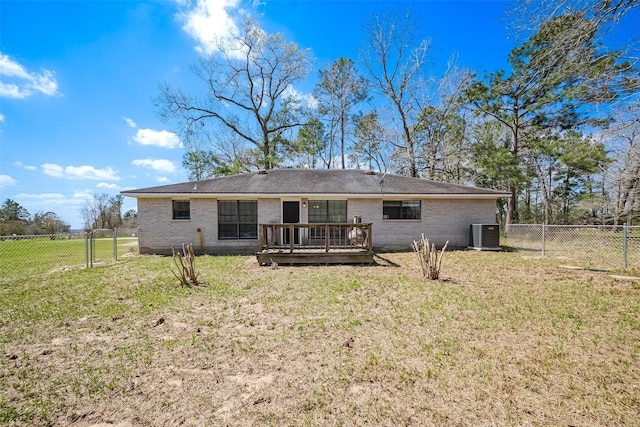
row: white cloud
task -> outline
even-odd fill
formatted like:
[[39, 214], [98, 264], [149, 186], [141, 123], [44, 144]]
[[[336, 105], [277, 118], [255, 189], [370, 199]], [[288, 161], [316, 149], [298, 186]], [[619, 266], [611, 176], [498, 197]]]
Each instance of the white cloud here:
[[32, 75], [33, 79], [32, 88], [46, 95], [51, 96], [58, 94], [58, 86], [54, 76], [53, 72], [46, 70], [41, 74], [36, 74]]
[[157, 180], [158, 182], [163, 183], [169, 183], [172, 181], [169, 178], [165, 177], [158, 177]]
[[0, 174], [0, 187], [6, 187], [16, 185], [17, 181], [8, 175], [2, 174]]
[[41, 200], [64, 199], [65, 196], [61, 193], [21, 193], [16, 196], [16, 198], [26, 199], [33, 200]]
[[25, 90], [21, 90], [17, 85], [13, 84], [6, 84], [0, 81], [0, 98], [4, 98], [23, 99], [29, 96], [31, 94]]
[[91, 190], [89, 189], [79, 191], [75, 191], [72, 196], [75, 199], [81, 199], [85, 200], [93, 198], [93, 194]]
[[121, 179], [117, 176], [117, 172], [110, 167], [108, 167], [101, 169], [97, 169], [92, 166], [85, 165], [76, 167], [74, 166], [69, 166], [65, 167], [65, 173], [71, 177], [75, 177], [83, 179], [104, 180], [117, 180]]
[[179, 138], [175, 133], [164, 130], [158, 131], [150, 129], [139, 129], [133, 139], [138, 143], [142, 145], [147, 145], [173, 149], [174, 148], [182, 148], [183, 145]]
[[16, 166], [22, 168], [26, 170], [33, 171], [37, 170], [37, 167], [33, 165], [25, 164], [19, 161], [18, 161], [14, 163], [15, 165]]
[[[57, 82], [53, 71], [47, 70], [40, 72], [30, 72], [23, 66], [12, 59], [7, 55], [0, 53], [0, 76], [4, 80], [0, 82], [0, 97], [19, 99], [23, 99], [33, 95], [38, 92], [49, 96], [59, 95]], [[5, 81], [9, 79], [12, 81]]]
[[29, 79], [30, 75], [29, 74], [24, 67], [11, 59], [6, 55], [0, 53], [0, 74], [9, 77], [15, 77], [23, 79]]
[[98, 169], [92, 166], [87, 165], [77, 166], [68, 166], [64, 167], [56, 164], [47, 163], [42, 165], [43, 172], [47, 175], [58, 178], [75, 179], [86, 179], [106, 181], [115, 181], [120, 180], [116, 172], [113, 168], [109, 167]]
[[54, 211], [59, 214], [63, 211], [74, 211], [79, 209], [91, 196], [90, 194], [78, 193], [69, 197], [61, 193], [20, 193], [15, 196], [15, 200], [20, 200], [20, 204], [24, 206], [31, 212], [46, 211]]
[[80, 217], [80, 210], [93, 195], [89, 192], [77, 192], [70, 196], [62, 193], [24, 193], [16, 194], [14, 198], [31, 213], [52, 211], [59, 215], [62, 220], [70, 222], [72, 226], [78, 228], [82, 226], [83, 221]]
[[176, 167], [174, 163], [168, 160], [162, 159], [137, 159], [132, 161], [133, 165], [139, 166], [151, 169], [157, 172], [174, 173], [176, 172]]
[[217, 41], [228, 41], [232, 39], [231, 35], [238, 32], [238, 27], [235, 20], [246, 15], [246, 11], [240, 7], [241, 0], [189, 0], [187, 1], [177, 1], [184, 7], [183, 11], [177, 14], [178, 18], [184, 22], [183, 30], [198, 42], [196, 49], [199, 53], [211, 54], [217, 50]]
[[137, 128], [137, 124], [131, 119], [127, 117], [125, 117], [123, 118], [128, 125], [133, 128]]
[[4, 122], [5, 118], [5, 117], [1, 112], [0, 115], [0, 123], [3, 122]]
[[291, 97], [299, 101], [307, 107], [313, 109], [317, 108], [318, 103], [316, 98], [311, 94], [305, 94], [297, 90], [291, 86], [287, 86], [284, 91], [283, 94], [284, 97]]
[[62, 178], [64, 174], [64, 169], [62, 166], [55, 164], [46, 163], [41, 166], [45, 174], [53, 177]]
[[113, 190], [118, 190], [121, 188], [117, 185], [118, 184], [101, 182], [96, 185], [97, 189], [98, 188]]

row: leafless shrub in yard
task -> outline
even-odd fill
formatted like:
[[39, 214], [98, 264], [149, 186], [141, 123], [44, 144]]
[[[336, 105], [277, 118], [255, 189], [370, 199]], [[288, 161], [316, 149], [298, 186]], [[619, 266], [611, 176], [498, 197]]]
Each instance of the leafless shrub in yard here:
[[443, 255], [448, 245], [449, 241], [445, 243], [440, 252], [436, 251], [436, 247], [423, 233], [420, 242], [414, 241], [412, 246], [419, 259], [422, 270], [423, 277], [432, 279], [436, 281], [439, 277]]
[[186, 246], [183, 242], [182, 247], [182, 252], [178, 251], [176, 252], [172, 247], [173, 261], [176, 269], [172, 269], [172, 272], [182, 285], [192, 285], [196, 286], [201, 284], [198, 279], [199, 274], [195, 270], [195, 255], [192, 243]]

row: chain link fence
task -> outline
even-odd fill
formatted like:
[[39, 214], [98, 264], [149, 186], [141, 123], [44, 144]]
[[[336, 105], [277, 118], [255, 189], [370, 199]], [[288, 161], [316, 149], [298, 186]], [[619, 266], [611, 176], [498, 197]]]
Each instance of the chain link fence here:
[[110, 230], [94, 230], [90, 232], [57, 234], [49, 235], [22, 235], [0, 236], [0, 283], [6, 283], [17, 277], [35, 276], [61, 270], [88, 268], [103, 262], [116, 260], [128, 253], [137, 253], [138, 249], [137, 229], [112, 229]]
[[519, 224], [508, 226], [505, 231], [505, 237], [502, 242], [503, 245], [517, 251], [528, 251], [537, 253], [544, 256], [570, 260], [589, 268], [621, 268], [640, 269], [640, 226], [568, 226]]

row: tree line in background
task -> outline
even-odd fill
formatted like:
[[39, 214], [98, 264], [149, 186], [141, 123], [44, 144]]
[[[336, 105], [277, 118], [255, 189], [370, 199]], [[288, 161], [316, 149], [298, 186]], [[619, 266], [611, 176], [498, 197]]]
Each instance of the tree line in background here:
[[14, 235], [23, 235], [52, 234], [69, 232], [70, 228], [69, 224], [60, 219], [54, 212], [40, 212], [32, 215], [23, 207], [18, 203], [10, 199], [6, 199], [0, 208], [0, 236]]
[[137, 227], [137, 212], [132, 209], [122, 213], [122, 207], [124, 196], [121, 195], [111, 196], [105, 192], [100, 194], [94, 194], [92, 198], [86, 201], [80, 212], [85, 224], [85, 231], [103, 229], [126, 228], [133, 228]]
[[200, 95], [188, 94], [168, 83], [161, 84], [156, 103], [160, 116], [176, 125], [186, 146], [183, 163], [193, 180], [275, 167], [312, 168], [366, 168], [415, 177], [489, 187], [509, 192], [512, 196], [498, 207], [504, 223], [619, 223], [640, 217], [640, 104], [636, 38], [616, 48], [607, 45], [608, 36], [639, 2], [622, 0], [608, 2], [565, 0], [551, 2], [524, 0], [517, 2], [513, 20], [522, 43], [509, 53], [509, 70], [490, 71], [481, 76], [459, 67], [452, 58], [443, 76], [430, 75], [430, 40], [420, 37], [418, 23], [410, 12], [385, 12], [371, 16], [365, 26], [361, 58], [339, 58], [319, 71], [313, 97], [302, 97], [292, 88], [312, 71], [312, 53], [283, 38], [282, 34], [267, 34], [249, 18], [232, 41], [218, 41], [218, 52], [202, 58], [191, 69], [204, 85]]
[[[71, 226], [60, 218], [56, 213], [50, 211], [36, 213], [32, 215], [18, 203], [7, 198], [0, 208], [0, 236], [17, 235], [50, 235], [71, 232]], [[88, 231], [100, 229], [129, 228], [137, 228], [137, 212], [132, 209], [123, 214], [121, 211], [123, 195], [111, 196], [106, 193], [93, 195], [94, 196], [86, 201], [80, 212], [85, 223], [84, 231]]]

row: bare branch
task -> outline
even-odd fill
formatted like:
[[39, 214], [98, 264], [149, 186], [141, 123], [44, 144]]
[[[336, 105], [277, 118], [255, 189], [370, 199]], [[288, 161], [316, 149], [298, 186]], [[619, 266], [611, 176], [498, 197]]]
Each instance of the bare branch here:
[[280, 34], [268, 34], [261, 30], [254, 21], [248, 19], [232, 41], [219, 41], [219, 52], [202, 59], [190, 69], [206, 85], [206, 96], [189, 96], [167, 84], [161, 85], [161, 94], [156, 100], [162, 119], [176, 121], [182, 134], [198, 135], [196, 128], [204, 126], [224, 127], [255, 147], [258, 155], [256, 162], [259, 167], [270, 168], [275, 165], [277, 153], [284, 141], [281, 137], [283, 131], [300, 125], [300, 107], [285, 98], [285, 91], [308, 73], [310, 66], [310, 54], [293, 43], [284, 40]]

